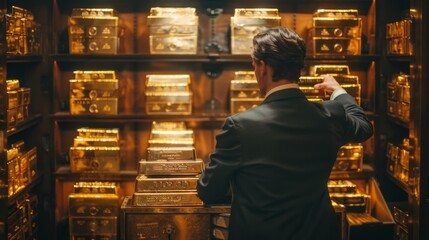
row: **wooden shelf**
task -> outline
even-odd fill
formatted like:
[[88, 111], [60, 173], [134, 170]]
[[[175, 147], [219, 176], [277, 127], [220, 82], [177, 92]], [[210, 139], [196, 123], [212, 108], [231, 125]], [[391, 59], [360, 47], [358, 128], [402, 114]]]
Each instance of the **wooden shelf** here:
[[32, 127], [37, 125], [41, 120], [42, 118], [41, 114], [37, 114], [29, 117], [29, 119], [23, 122], [19, 123], [17, 124], [19, 125], [9, 128], [8, 127], [7, 134], [8, 137], [16, 134], [26, 130]]
[[402, 120], [394, 117], [392, 116], [387, 116], [387, 119], [391, 122], [403, 127], [409, 129], [409, 123]]
[[[91, 7], [110, 6], [120, 12], [134, 12], [143, 9], [148, 9], [153, 6], [162, 7], [169, 7], [173, 6], [178, 7], [196, 7], [200, 9], [204, 9], [208, 7], [219, 7], [224, 8], [227, 13], [231, 12], [233, 8], [240, 8], [244, 7], [253, 8], [277, 8], [283, 12], [289, 12], [312, 13], [319, 8], [358, 9], [360, 14], [366, 15], [368, 12], [373, 1], [371, 0], [307, 0], [290, 0], [282, 2], [282, 4], [275, 0], [267, 0], [263, 1], [255, 0], [236, 1], [222, 0], [185, 1], [181, 0], [159, 1], [154, 0], [142, 1], [137, 0], [131, 1], [109, 0], [92, 0], [94, 1], [78, 0], [71, 1], [63, 0], [59, 0], [60, 9], [76, 7]], [[198, 12], [197, 15], [202, 15], [203, 13]]]
[[[172, 55], [136, 54], [97, 55], [79, 54], [56, 54], [50, 56], [54, 61], [68, 63], [74, 62], [75, 63], [92, 61], [90, 62], [95, 63], [105, 62], [114, 63], [136, 63], [155, 62], [188, 63], [190, 62], [195, 63], [229, 63], [233, 62], [238, 63], [250, 63], [251, 61], [250, 54], [240, 55], [225, 54], [213, 55], [204, 54], [188, 55]], [[361, 55], [357, 56], [333, 57], [321, 57], [307, 56], [305, 61], [313, 63], [322, 62], [326, 64], [352, 63], [369, 63], [379, 59], [379, 55]]]
[[371, 166], [367, 164], [363, 164], [363, 168], [362, 171], [358, 172], [339, 172], [341, 171], [335, 172], [331, 172], [330, 179], [332, 180], [351, 179], [368, 179], [371, 177], [375, 176], [375, 171], [372, 166]]
[[209, 113], [195, 113], [191, 115], [164, 115], [148, 115], [143, 113], [129, 114], [107, 115], [72, 115], [67, 112], [59, 112], [50, 116], [53, 120], [61, 122], [118, 122], [122, 123], [129, 122], [141, 122], [164, 121], [168, 120], [171, 121], [200, 122], [223, 122], [226, 117], [232, 115], [229, 113], [217, 113], [213, 114]]
[[411, 57], [413, 56], [407, 55], [387, 55], [386, 57], [389, 61], [396, 62], [400, 62], [409, 63], [411, 61]]
[[43, 61], [43, 57], [40, 55], [7, 55], [6, 59], [7, 63], [34, 63], [41, 62]]
[[102, 173], [94, 173], [88, 172], [76, 173], [72, 173], [69, 166], [63, 166], [59, 168], [54, 174], [56, 179], [63, 181], [101, 181], [99, 180], [108, 181], [135, 181], [137, 176], [137, 170], [123, 170], [116, 173], [108, 173], [110, 172]]
[[16, 201], [21, 199], [23, 196], [25, 194], [32, 190], [33, 188], [42, 182], [42, 175], [37, 175], [34, 180], [26, 186], [17, 192], [12, 195], [12, 196], [8, 198], [8, 202], [9, 206], [13, 205]]
[[410, 195], [413, 195], [413, 192], [410, 186], [404, 183], [398, 179], [389, 172], [387, 170], [387, 175], [391, 181], [401, 189]]

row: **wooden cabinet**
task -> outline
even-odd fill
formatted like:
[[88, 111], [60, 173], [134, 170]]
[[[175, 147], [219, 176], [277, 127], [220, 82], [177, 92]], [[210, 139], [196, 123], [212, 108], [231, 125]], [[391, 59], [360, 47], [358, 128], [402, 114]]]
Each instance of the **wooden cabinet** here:
[[[49, 130], [46, 117], [50, 110], [49, 88], [47, 84], [49, 71], [45, 62], [46, 51], [45, 46], [47, 38], [38, 38], [37, 53], [35, 47], [31, 42], [29, 29], [23, 30], [25, 21], [18, 18], [17, 22], [11, 23], [12, 6], [16, 6], [31, 12], [35, 22], [44, 23], [48, 21], [47, 9], [42, 6], [47, 6], [49, 2], [43, 1], [38, 3], [12, 0], [13, 1], [3, 1], [0, 5], [0, 110], [0, 221], [0, 239], [17, 238], [23, 239], [44, 238], [43, 231], [47, 227], [43, 222], [49, 222], [48, 213], [43, 207], [43, 203], [49, 199], [44, 198], [51, 189], [43, 187], [49, 185], [49, 176], [44, 174], [49, 171], [47, 153], [49, 143], [47, 137], [43, 138]], [[15, 94], [8, 94], [6, 79], [17, 79], [21, 88], [26, 88], [25, 101], [29, 100], [29, 104], [23, 107], [21, 89], [17, 90], [18, 104], [14, 107], [8, 106], [9, 99], [15, 98]], [[23, 149], [13, 161], [8, 156], [7, 151], [20, 141], [24, 141]], [[31, 162], [35, 164], [31, 171], [29, 155], [19, 156], [23, 153], [29, 153], [31, 148]], [[11, 35], [20, 41], [7, 41]], [[14, 51], [10, 50], [19, 45], [21, 49]], [[30, 27], [28, 23], [26, 27], [34, 29], [34, 25]], [[41, 35], [45, 29], [40, 27]], [[22, 30], [19, 35], [17, 28]], [[10, 169], [13, 164], [14, 170]]]

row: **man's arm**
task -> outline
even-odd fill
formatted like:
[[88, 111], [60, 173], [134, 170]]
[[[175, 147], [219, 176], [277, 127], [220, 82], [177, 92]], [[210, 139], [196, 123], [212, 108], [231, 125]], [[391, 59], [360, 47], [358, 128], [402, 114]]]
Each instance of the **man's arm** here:
[[241, 148], [241, 143], [239, 139], [238, 128], [232, 119], [229, 117], [226, 119], [223, 127], [221, 133], [216, 136], [216, 150], [209, 155], [210, 161], [199, 178], [197, 186], [198, 195], [205, 203], [210, 204], [231, 202], [228, 196], [227, 196], [230, 191], [230, 176], [237, 168], [239, 166], [242, 155]]
[[356, 102], [352, 96], [348, 94], [332, 76], [324, 75], [324, 82], [315, 85], [314, 87], [317, 89], [323, 89], [328, 92], [332, 92], [331, 99], [339, 102], [343, 105], [346, 115], [346, 120], [345, 133], [343, 136], [343, 143], [354, 142], [362, 142], [366, 140], [372, 136], [373, 132], [373, 127], [371, 123], [368, 119], [363, 110]]

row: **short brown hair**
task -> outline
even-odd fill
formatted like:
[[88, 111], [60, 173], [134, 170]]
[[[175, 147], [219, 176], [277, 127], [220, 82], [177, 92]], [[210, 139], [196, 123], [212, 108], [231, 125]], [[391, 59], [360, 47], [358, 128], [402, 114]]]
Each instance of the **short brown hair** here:
[[254, 61], [260, 61], [262, 60], [273, 69], [273, 75], [272, 77], [273, 81], [277, 81], [281, 79], [286, 79], [292, 82], [298, 82], [301, 70], [304, 66], [304, 62], [306, 51], [305, 43], [299, 35], [290, 29], [282, 27], [275, 27], [277, 28], [272, 28], [258, 34], [253, 38], [253, 50], [252, 57]]

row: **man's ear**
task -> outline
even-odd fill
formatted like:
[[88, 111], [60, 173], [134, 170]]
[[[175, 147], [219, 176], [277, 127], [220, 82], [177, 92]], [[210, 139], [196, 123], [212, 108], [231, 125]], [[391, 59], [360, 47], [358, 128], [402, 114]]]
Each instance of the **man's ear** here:
[[261, 75], [265, 75], [267, 72], [267, 66], [266, 64], [262, 59], [259, 64], [260, 64], [261, 74]]

